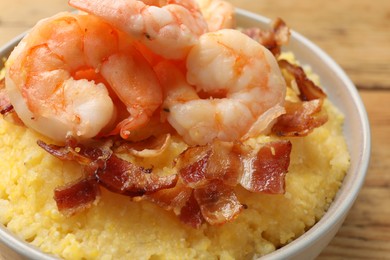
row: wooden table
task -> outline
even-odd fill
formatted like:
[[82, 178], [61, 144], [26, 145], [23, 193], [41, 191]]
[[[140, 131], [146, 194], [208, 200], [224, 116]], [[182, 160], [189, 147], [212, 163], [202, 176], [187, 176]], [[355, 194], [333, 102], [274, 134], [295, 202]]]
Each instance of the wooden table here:
[[[238, 7], [259, 13], [270, 18], [282, 17], [290, 27], [304, 35], [320, 47], [338, 62], [350, 77], [357, 87], [365, 105], [369, 116], [372, 133], [372, 155], [366, 181], [357, 200], [340, 230], [318, 259], [390, 259], [390, 104], [390, 0], [345, 0], [339, 1], [301, 0], [229, 0]], [[67, 5], [67, 0], [13, 0], [0, 0], [0, 45], [4, 44], [15, 36], [34, 25], [37, 20], [64, 10], [72, 10]]]

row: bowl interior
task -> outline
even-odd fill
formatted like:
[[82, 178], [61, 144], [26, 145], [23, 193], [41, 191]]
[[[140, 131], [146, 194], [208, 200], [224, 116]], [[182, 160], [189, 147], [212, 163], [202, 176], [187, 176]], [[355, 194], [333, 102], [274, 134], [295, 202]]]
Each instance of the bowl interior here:
[[[289, 259], [298, 257], [303, 252], [307, 252], [308, 248], [318, 247], [317, 243], [322, 242], [317, 250], [311, 250], [314, 258], [319, 252], [330, 240], [343, 220], [346, 214], [352, 205], [362, 185], [368, 165], [370, 152], [370, 130], [367, 115], [356, 88], [340, 67], [326, 54], [320, 49], [308, 40], [296, 32], [292, 32], [291, 38], [289, 44], [283, 49], [293, 51], [297, 59], [303, 64], [310, 65], [314, 72], [320, 76], [321, 82], [330, 99], [345, 116], [344, 135], [346, 136], [348, 148], [351, 156], [351, 166], [344, 180], [343, 184], [329, 210], [321, 220], [303, 235], [289, 244], [264, 257], [267, 259]], [[2, 225], [0, 225], [0, 241], [24, 257], [40, 259], [53, 259], [52, 256], [47, 255], [40, 252], [34, 247], [16, 238]], [[249, 27], [254, 26], [266, 28], [270, 21], [266, 18], [243, 10], [237, 9], [237, 22], [240, 27]], [[7, 57], [22, 37], [22, 35], [0, 48], [0, 57]], [[324, 234], [328, 234], [326, 237], [327, 241], [322, 241]], [[3, 67], [3, 61], [1, 61], [0, 68]]]

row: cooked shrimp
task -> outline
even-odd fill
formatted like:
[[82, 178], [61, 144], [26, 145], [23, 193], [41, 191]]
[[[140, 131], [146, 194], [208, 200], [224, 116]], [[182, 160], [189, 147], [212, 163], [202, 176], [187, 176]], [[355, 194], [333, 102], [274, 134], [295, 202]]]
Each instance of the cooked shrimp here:
[[196, 3], [192, 0], [147, 0], [142, 1], [136, 0], [69, 0], [69, 4], [74, 7], [99, 17], [139, 40], [154, 52], [166, 58], [173, 59], [180, 59], [186, 56], [191, 47], [196, 43], [199, 36], [207, 31], [207, 25]]
[[180, 95], [173, 94], [175, 102], [171, 101], [168, 108], [169, 112], [168, 119], [170, 123], [184, 139], [188, 143], [192, 145], [202, 145], [210, 142], [215, 139], [226, 141], [242, 140], [258, 135], [266, 130], [275, 118], [284, 113], [283, 107], [286, 91], [286, 85], [274, 56], [264, 47], [239, 31], [230, 29], [225, 29], [217, 32], [207, 33], [201, 36], [197, 45], [192, 48], [187, 59], [187, 82], [196, 87], [197, 95], [203, 98], [194, 98], [183, 101]]
[[[121, 120], [117, 129], [124, 138], [129, 131], [146, 123], [153, 112], [162, 102], [162, 91], [157, 78], [153, 70], [143, 57], [133, 46], [126, 35], [118, 31], [108, 24], [91, 15], [76, 15], [68, 13], [62, 13], [50, 18], [40, 21], [15, 49], [10, 56], [6, 65], [6, 86], [12, 105], [19, 116], [27, 126], [55, 140], [64, 141], [69, 134], [81, 140], [94, 137], [103, 131], [111, 131], [115, 123]], [[123, 109], [128, 112], [123, 116]]]
[[199, 5], [201, 11], [208, 25], [208, 29], [212, 32], [222, 29], [230, 29], [235, 27], [235, 11], [234, 7], [231, 3], [221, 0], [195, 0]]

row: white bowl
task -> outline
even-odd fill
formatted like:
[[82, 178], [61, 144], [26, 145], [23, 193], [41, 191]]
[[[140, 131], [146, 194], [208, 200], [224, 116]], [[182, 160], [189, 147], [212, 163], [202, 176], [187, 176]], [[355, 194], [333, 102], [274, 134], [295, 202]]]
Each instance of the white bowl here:
[[[322, 219], [304, 234], [289, 244], [261, 258], [266, 260], [275, 259], [312, 259], [319, 255], [334, 236], [340, 227], [356, 198], [364, 180], [370, 157], [370, 130], [366, 112], [356, 88], [344, 72], [330, 57], [314, 44], [296, 32], [292, 32], [290, 43], [283, 49], [293, 51], [296, 57], [301, 63], [310, 65], [314, 72], [319, 75], [329, 98], [345, 116], [344, 132], [351, 158], [351, 165], [341, 187], [329, 209]], [[44, 260], [55, 259], [55, 257], [42, 253], [36, 248], [17, 238], [2, 225], [0, 225], [0, 254], [6, 259], [40, 259]], [[268, 26], [269, 20], [259, 15], [243, 10], [237, 9], [237, 17], [238, 25], [242, 27], [258, 26], [263, 28]], [[0, 57], [7, 57], [12, 49], [20, 40], [22, 36], [19, 36], [4, 47], [0, 49]]]

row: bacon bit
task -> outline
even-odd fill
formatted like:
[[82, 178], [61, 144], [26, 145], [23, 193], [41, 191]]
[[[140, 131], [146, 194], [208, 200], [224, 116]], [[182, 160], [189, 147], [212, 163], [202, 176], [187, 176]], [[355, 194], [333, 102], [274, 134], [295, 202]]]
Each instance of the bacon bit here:
[[203, 187], [194, 190], [194, 195], [200, 207], [202, 215], [207, 222], [212, 225], [223, 224], [236, 218], [243, 209], [242, 205], [239, 201], [234, 191], [233, 187], [226, 185], [222, 181], [218, 180], [213, 180]]
[[101, 184], [108, 189], [116, 193], [124, 194], [130, 196], [141, 196], [145, 194], [149, 194], [160, 190], [174, 187], [177, 181], [178, 175], [160, 176], [152, 174], [142, 168], [122, 159], [121, 159], [114, 154], [113, 153], [106, 162], [105, 167], [98, 170], [96, 177]]
[[190, 197], [192, 193], [193, 189], [187, 186], [183, 183], [180, 178], [177, 182], [175, 187], [166, 189], [162, 189], [150, 194], [144, 195], [141, 199], [145, 199], [151, 201], [155, 203], [166, 210], [173, 210], [177, 216], [179, 215], [181, 208], [186, 204]]
[[58, 208], [60, 212], [67, 216], [71, 216], [88, 208], [93, 204], [100, 195], [100, 191], [98, 183], [95, 178], [85, 178], [72, 183], [68, 184], [64, 186], [56, 188], [54, 192], [54, 198], [56, 202]]
[[194, 188], [205, 183], [206, 179], [206, 173], [209, 159], [211, 155], [211, 151], [208, 146], [202, 146], [190, 148], [183, 152], [179, 157], [178, 161], [176, 165], [179, 170], [179, 174], [184, 183], [190, 187]]
[[119, 145], [115, 152], [120, 153], [127, 152], [135, 156], [147, 158], [152, 157], [156, 157], [162, 154], [168, 147], [171, 141], [171, 134], [165, 134], [157, 137], [152, 136], [142, 141], [136, 142], [135, 143], [131, 142], [125, 142]]
[[262, 192], [272, 194], [281, 194], [285, 192], [285, 176], [288, 170], [292, 145], [290, 141], [278, 141], [265, 144], [255, 156], [248, 156], [243, 159], [244, 169], [243, 174], [241, 178], [240, 183], [244, 188], [252, 192]]
[[286, 110], [286, 114], [280, 116], [275, 124], [272, 129], [272, 132], [279, 136], [286, 136], [290, 137], [305, 136], [312, 132], [316, 128], [323, 125], [327, 122], [328, 118], [326, 113], [320, 113], [321, 111], [323, 100], [321, 99], [314, 99], [314, 100], [303, 102], [292, 102], [286, 101], [285, 106]]
[[238, 183], [238, 176], [240, 172], [240, 146], [225, 142], [215, 141], [209, 145], [189, 148], [181, 154], [176, 165], [179, 170], [180, 176], [186, 184], [193, 188], [194, 188], [204, 185], [206, 181], [216, 179], [222, 180], [227, 184], [234, 186]]
[[235, 144], [224, 142], [214, 141], [210, 146], [212, 151], [208, 165], [207, 170], [207, 179], [212, 180], [221, 180], [226, 184], [231, 186], [235, 186], [238, 184], [238, 180], [242, 170], [241, 157], [243, 150], [243, 146], [237, 143]]
[[287, 44], [289, 40], [290, 36], [290, 31], [288, 27], [282, 19], [278, 18], [273, 22], [271, 30], [263, 30], [259, 28], [247, 28], [242, 31], [253, 39], [257, 41], [273, 53], [276, 57], [280, 55], [281, 51], [281, 46]]
[[286, 72], [290, 74], [295, 79], [300, 92], [299, 96], [302, 101], [308, 101], [316, 99], [321, 99], [326, 98], [326, 95], [320, 87], [319, 87], [313, 82], [309, 79], [304, 71], [300, 66], [289, 63], [287, 60], [279, 60], [278, 63], [280, 68], [286, 70]]
[[288, 44], [290, 37], [291, 33], [289, 28], [286, 24], [281, 18], [276, 18], [278, 19], [274, 20], [272, 27], [275, 35], [275, 39], [279, 47], [280, 47], [283, 45]]
[[59, 159], [69, 161], [75, 161], [82, 165], [86, 166], [98, 161], [105, 161], [111, 156], [112, 152], [109, 148], [104, 146], [96, 147], [86, 147], [77, 143], [75, 139], [68, 139], [66, 146], [60, 146], [52, 144], [48, 144], [38, 139], [37, 144], [46, 151]]
[[199, 205], [196, 199], [195, 200], [194, 192], [192, 192], [187, 202], [181, 209], [179, 216], [179, 218], [181, 222], [194, 228], [200, 228], [200, 227], [205, 221], [204, 217], [203, 216]]

